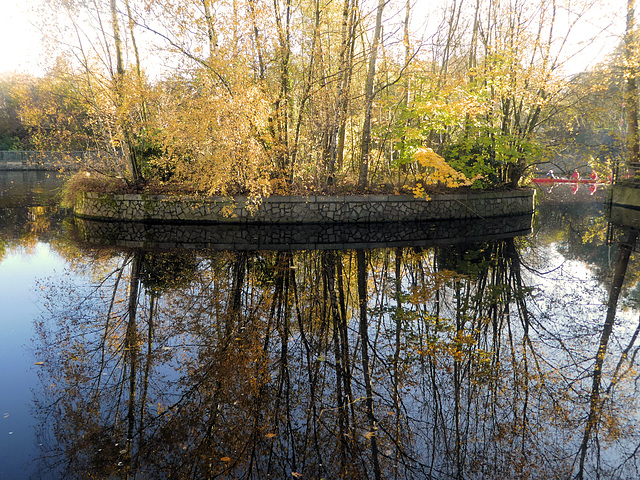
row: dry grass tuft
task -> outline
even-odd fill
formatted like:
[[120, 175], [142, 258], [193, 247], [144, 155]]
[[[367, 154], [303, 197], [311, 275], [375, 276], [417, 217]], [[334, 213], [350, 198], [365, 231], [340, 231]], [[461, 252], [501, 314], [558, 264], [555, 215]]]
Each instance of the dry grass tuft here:
[[125, 193], [128, 187], [127, 182], [122, 178], [106, 176], [98, 173], [82, 172], [78, 172], [67, 181], [63, 189], [62, 196], [62, 205], [66, 207], [74, 207], [82, 193], [88, 192], [111, 193]]

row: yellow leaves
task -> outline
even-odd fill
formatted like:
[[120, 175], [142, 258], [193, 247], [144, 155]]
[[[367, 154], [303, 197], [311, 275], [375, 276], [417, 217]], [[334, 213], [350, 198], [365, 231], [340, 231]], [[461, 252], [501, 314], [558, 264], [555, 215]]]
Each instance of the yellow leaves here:
[[234, 214], [235, 213], [234, 206], [236, 204], [230, 205], [231, 204], [227, 204], [222, 207], [221, 211], [222, 215], [228, 218], [231, 218]]
[[[166, 91], [166, 106], [160, 113], [164, 131], [163, 148], [170, 153], [168, 161], [175, 165], [176, 177], [193, 184], [198, 191], [211, 195], [225, 195], [244, 194], [258, 199], [270, 193], [269, 175], [272, 161], [268, 154], [269, 135], [268, 131], [269, 105], [268, 96], [255, 86], [236, 85], [233, 97], [229, 94], [206, 72], [198, 72], [195, 81], [177, 80], [172, 91]], [[182, 95], [182, 101], [176, 104], [171, 99], [177, 94]]]
[[478, 330], [467, 323], [460, 325], [455, 320], [439, 317], [424, 317], [425, 330], [422, 334], [411, 339], [407, 346], [412, 353], [422, 358], [427, 358], [435, 364], [439, 364], [445, 371], [450, 372], [454, 363], [464, 363], [472, 366], [471, 381], [477, 384], [484, 382], [495, 376], [496, 370], [500, 368], [500, 363], [495, 357], [493, 352], [481, 348], [477, 340]]
[[600, 419], [601, 421], [601, 428], [604, 432], [604, 439], [608, 442], [612, 442], [623, 438], [631, 432], [624, 430], [626, 430], [620, 418], [616, 415], [608, 412], [604, 412]]
[[274, 195], [286, 195], [290, 193], [288, 184], [283, 179], [279, 178], [275, 178], [270, 180], [271, 193]]
[[423, 198], [426, 200], [430, 200], [431, 198], [425, 191], [423, 185], [418, 183], [417, 185], [413, 187], [413, 192], [415, 197], [418, 198]]
[[418, 174], [416, 177], [419, 182], [414, 188], [414, 195], [417, 197], [430, 198], [425, 194], [424, 185], [440, 185], [452, 188], [471, 185], [472, 182], [462, 173], [457, 171], [447, 164], [446, 160], [429, 148], [420, 148], [415, 152], [414, 157], [426, 171], [422, 174]]
[[447, 124], [452, 124], [460, 122], [468, 116], [473, 117], [487, 113], [490, 106], [487, 102], [483, 102], [479, 96], [468, 91], [462, 86], [458, 86], [450, 90], [446, 90], [439, 92], [437, 97], [423, 101], [418, 104], [417, 112], [422, 115], [425, 115], [443, 120], [448, 119]]

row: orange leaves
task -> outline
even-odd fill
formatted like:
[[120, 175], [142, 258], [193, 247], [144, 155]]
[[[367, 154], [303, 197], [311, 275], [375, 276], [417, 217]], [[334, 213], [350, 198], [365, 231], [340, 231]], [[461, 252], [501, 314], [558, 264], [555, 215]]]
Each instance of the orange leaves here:
[[[161, 112], [164, 133], [163, 146], [167, 154], [166, 161], [174, 164], [177, 177], [193, 183], [197, 190], [206, 194], [219, 195], [247, 194], [257, 199], [270, 193], [269, 176], [270, 160], [264, 148], [268, 111], [268, 101], [265, 94], [255, 87], [236, 85], [238, 95], [228, 96], [206, 72], [199, 72], [196, 81], [176, 81], [173, 92], [167, 92], [166, 108]], [[182, 101], [177, 104], [170, 99], [177, 91], [183, 92]]]

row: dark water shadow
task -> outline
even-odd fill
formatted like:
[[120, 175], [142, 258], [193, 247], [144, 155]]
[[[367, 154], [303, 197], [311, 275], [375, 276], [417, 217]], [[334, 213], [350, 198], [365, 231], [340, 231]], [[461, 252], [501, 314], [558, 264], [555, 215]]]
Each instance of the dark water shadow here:
[[181, 225], [91, 221], [83, 219], [75, 219], [80, 239], [90, 244], [105, 246], [120, 246], [130, 248], [167, 249], [179, 248], [184, 249], [249, 250], [331, 250], [391, 247], [403, 247], [456, 244], [510, 238], [526, 235], [531, 232], [532, 214], [525, 215], [483, 219], [431, 222], [378, 223], [366, 224], [306, 224], [284, 225]]

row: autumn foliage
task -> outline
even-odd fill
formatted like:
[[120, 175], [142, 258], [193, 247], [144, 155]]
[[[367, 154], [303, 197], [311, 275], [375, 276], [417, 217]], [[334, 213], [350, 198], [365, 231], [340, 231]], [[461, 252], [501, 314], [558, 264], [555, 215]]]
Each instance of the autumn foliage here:
[[[576, 86], [563, 71], [573, 28], [557, 28], [557, 12], [566, 7], [576, 12], [575, 28], [595, 1], [578, 6], [561, 1], [512, 2], [480, 1], [470, 5], [447, 4], [428, 15], [412, 2], [301, 1], [203, 0], [193, 3], [182, 0], [112, 0], [101, 3], [65, 2], [62, 9], [54, 2], [42, 2], [43, 28], [58, 56], [43, 79], [31, 79], [10, 94], [13, 108], [29, 132], [32, 146], [39, 149], [82, 148], [103, 151], [116, 160], [110, 165], [86, 165], [105, 174], [125, 177], [131, 184], [178, 184], [203, 194], [264, 196], [290, 193], [350, 191], [420, 191], [431, 184], [464, 185], [467, 177], [473, 188], [515, 187], [540, 163], [549, 162], [567, 146], [561, 134], [586, 111], [576, 100]], [[436, 21], [441, 27], [426, 39], [417, 24], [422, 17]]]

